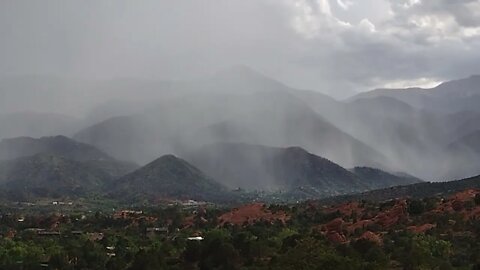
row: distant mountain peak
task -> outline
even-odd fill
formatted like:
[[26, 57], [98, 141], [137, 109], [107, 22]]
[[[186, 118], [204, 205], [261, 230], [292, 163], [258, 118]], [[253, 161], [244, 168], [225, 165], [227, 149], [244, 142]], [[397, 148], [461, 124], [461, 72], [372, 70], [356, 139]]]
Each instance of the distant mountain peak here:
[[235, 65], [230, 67], [229, 67], [219, 71], [215, 74], [218, 76], [225, 75], [231, 75], [231, 74], [239, 76], [253, 76], [251, 77], [258, 76], [263, 76], [261, 73], [246, 65]]
[[197, 168], [195, 168], [189, 164], [184, 160], [172, 154], [167, 154], [162, 156], [147, 164], [146, 167], [149, 166], [156, 166], [160, 164], [173, 164], [191, 168], [195, 169]]
[[172, 154], [166, 154], [153, 161], [152, 163], [163, 162], [169, 161], [172, 162], [180, 162], [181, 160], [181, 159]]
[[94, 160], [114, 160], [111, 157], [93, 146], [83, 143], [81, 143], [62, 135], [38, 138], [26, 137], [19, 137], [0, 140], [0, 160], [5, 159], [12, 159], [20, 157], [31, 156], [40, 153], [45, 153], [62, 156], [66, 157], [70, 159], [79, 161]]
[[286, 150], [289, 151], [300, 153], [307, 153], [309, 152], [304, 149], [304, 148], [297, 146], [290, 146], [292, 147], [287, 147]]
[[[290, 147], [284, 148], [285, 154], [300, 158], [311, 155], [314, 156], [314, 155], [303, 148], [298, 146], [294, 146]], [[324, 159], [323, 157], [317, 157]]]
[[143, 199], [157, 199], [161, 198], [180, 199], [211, 200], [219, 200], [224, 199], [226, 190], [223, 186], [208, 177], [198, 169], [184, 160], [170, 154], [162, 156], [141, 168], [119, 179], [114, 194], [123, 198], [140, 197]]
[[219, 83], [233, 89], [240, 88], [244, 88], [241, 90], [270, 90], [289, 89], [287, 86], [280, 82], [263, 74], [262, 73], [247, 66], [243, 65], [238, 65], [222, 70], [216, 73], [212, 78], [214, 83]]
[[242, 64], [237, 64], [239, 65], [234, 65], [228, 68], [224, 69], [225, 72], [239, 73], [250, 74], [257, 74], [259, 73], [249, 66]]
[[190, 164], [186, 161], [171, 154], [167, 154], [160, 157], [141, 168], [138, 170], [146, 169], [150, 169], [160, 173], [165, 177], [171, 177], [175, 178], [179, 177], [184, 179], [178, 179], [183, 181], [188, 178], [192, 175], [201, 175], [205, 177], [201, 171], [195, 167]]

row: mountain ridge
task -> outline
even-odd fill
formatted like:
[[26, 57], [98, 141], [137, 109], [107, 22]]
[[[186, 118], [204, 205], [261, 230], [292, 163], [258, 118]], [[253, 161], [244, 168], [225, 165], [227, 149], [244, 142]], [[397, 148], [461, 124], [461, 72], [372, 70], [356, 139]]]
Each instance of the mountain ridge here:
[[0, 162], [0, 189], [9, 197], [16, 201], [33, 199], [41, 197], [78, 197], [85, 196], [89, 193], [94, 193], [101, 192], [104, 186], [110, 183], [113, 179], [108, 173], [96, 167], [90, 166], [79, 161], [69, 160], [62, 157], [42, 153], [26, 157], [22, 157], [12, 160], [4, 161]]
[[141, 200], [180, 199], [186, 200], [190, 199], [204, 201], [225, 201], [231, 194], [219, 183], [211, 179], [198, 169], [190, 164], [188, 162], [173, 155], [164, 155], [137, 170], [122, 177], [116, 181], [111, 194], [113, 197], [136, 201]]
[[21, 157], [29, 156], [40, 153], [46, 153], [65, 156], [67, 158], [79, 161], [94, 160], [113, 160], [113, 158], [92, 146], [84, 143], [77, 142], [65, 136], [58, 135], [56, 136], [36, 138], [28, 137], [20, 137], [4, 139], [0, 141], [0, 160], [4, 159], [15, 159]]
[[287, 192], [305, 188], [320, 196], [327, 196], [337, 194], [344, 194], [393, 185], [395, 180], [402, 180], [406, 177], [389, 175], [391, 182], [386, 181], [373, 185], [372, 181], [363, 176], [358, 175], [325, 158], [313, 154], [300, 147], [276, 147], [238, 143], [216, 143], [218, 144], [207, 145], [192, 153], [185, 155], [190, 162], [216, 179], [220, 179], [231, 188], [270, 190], [283, 190]]
[[442, 195], [447, 195], [469, 189], [480, 189], [480, 175], [478, 175], [462, 179], [443, 182], [425, 182], [413, 184], [374, 190], [362, 193], [346, 195], [321, 199], [320, 201], [327, 203], [334, 203], [360, 200], [381, 201], [385, 201], [395, 199], [406, 199], [408, 198], [419, 199]]

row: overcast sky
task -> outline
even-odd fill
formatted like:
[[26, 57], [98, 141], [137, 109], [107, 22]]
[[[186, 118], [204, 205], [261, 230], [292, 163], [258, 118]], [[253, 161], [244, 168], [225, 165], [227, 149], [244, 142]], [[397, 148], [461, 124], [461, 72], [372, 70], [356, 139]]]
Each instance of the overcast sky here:
[[193, 0], [109, 1], [88, 0], [68, 1], [34, 1], [2, 0], [0, 4], [0, 77], [33, 74], [106, 79], [125, 77], [156, 79], [185, 79], [201, 77], [230, 66], [244, 64], [295, 87], [316, 90], [338, 97], [376, 87], [431, 86], [441, 81], [480, 73], [480, 0], [234, 0]]

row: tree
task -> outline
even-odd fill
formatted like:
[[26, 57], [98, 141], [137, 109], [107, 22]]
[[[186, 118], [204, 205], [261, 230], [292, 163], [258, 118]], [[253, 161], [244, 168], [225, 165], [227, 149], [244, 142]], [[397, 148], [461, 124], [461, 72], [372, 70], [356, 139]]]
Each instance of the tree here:
[[52, 254], [49, 261], [49, 267], [52, 269], [73, 269], [73, 265], [70, 264], [67, 254], [60, 252], [58, 253]]
[[434, 269], [439, 268], [442, 264], [444, 268], [446, 264], [449, 265], [448, 258], [451, 256], [452, 246], [450, 242], [438, 239], [432, 236], [424, 235], [417, 235], [410, 239], [409, 245], [406, 246], [407, 252], [401, 259], [405, 267], [409, 269]]
[[202, 243], [201, 259], [199, 264], [201, 269], [237, 269], [240, 257], [237, 251], [231, 243], [231, 237], [229, 232], [223, 229], [216, 229], [209, 232]]
[[480, 205], [480, 194], [476, 194], [475, 198], [474, 201], [475, 199], [475, 204], [478, 205]]
[[136, 255], [134, 260], [129, 270], [153, 270], [164, 269], [167, 267], [166, 266], [162, 260], [162, 254], [160, 254], [156, 253], [151, 250], [140, 250]]
[[79, 262], [80, 266], [90, 269], [103, 269], [107, 261], [107, 257], [103, 247], [91, 241], [86, 240], [81, 248], [81, 255], [79, 258]]
[[42, 255], [44, 251], [41, 247], [32, 243], [20, 242], [9, 240], [5, 240], [1, 242], [0, 249], [0, 269], [35, 269], [40, 263], [42, 259]]
[[324, 242], [311, 237], [307, 237], [302, 239], [298, 239], [296, 245], [280, 255], [272, 264], [269, 269], [283, 269], [287, 270], [306, 269], [340, 269], [338, 270], [347, 269], [359, 269], [359, 263], [348, 257], [340, 256], [334, 249]]
[[195, 263], [199, 261], [201, 257], [201, 245], [199, 242], [195, 241], [188, 241], [185, 249], [182, 256], [184, 260], [188, 263]]
[[408, 213], [412, 215], [418, 215], [422, 214], [425, 210], [425, 205], [423, 201], [419, 200], [413, 200], [409, 202], [408, 207]]

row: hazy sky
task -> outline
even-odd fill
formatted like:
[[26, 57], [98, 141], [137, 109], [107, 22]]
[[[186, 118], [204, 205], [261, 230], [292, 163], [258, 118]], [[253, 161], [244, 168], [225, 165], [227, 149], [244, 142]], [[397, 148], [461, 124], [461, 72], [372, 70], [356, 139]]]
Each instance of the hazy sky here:
[[209, 75], [220, 69], [239, 64], [247, 65], [294, 87], [318, 90], [339, 97], [353, 92], [381, 86], [399, 87], [416, 85], [433, 86], [436, 82], [480, 73], [480, 1], [476, 0], [230, 0], [204, 0], [106, 1], [90, 0], [66, 1], [62, 0], [52, 1], [2, 0], [0, 4], [0, 77], [33, 74], [106, 79], [121, 77], [133, 77], [155, 79], [186, 79]]

